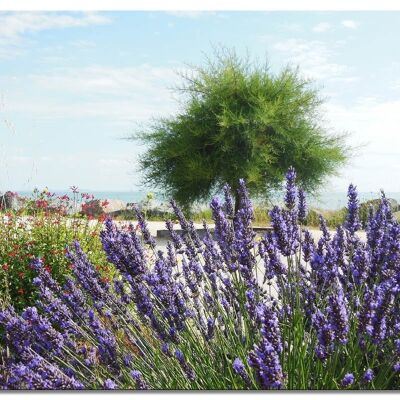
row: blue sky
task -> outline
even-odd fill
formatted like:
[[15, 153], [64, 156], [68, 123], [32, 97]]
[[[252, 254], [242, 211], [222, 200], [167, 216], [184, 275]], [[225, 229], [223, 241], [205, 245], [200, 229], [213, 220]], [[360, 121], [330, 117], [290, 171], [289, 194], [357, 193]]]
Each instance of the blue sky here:
[[383, 188], [388, 191], [400, 191], [400, 51], [398, 45], [400, 34], [400, 12], [154, 12], [129, 12], [48, 13], [0, 12], [0, 189], [29, 190], [36, 186], [65, 191], [71, 184], [90, 190], [137, 190], [140, 186], [140, 176], [137, 172], [137, 157], [145, 148], [121, 138], [148, 124], [152, 118], [171, 115], [178, 109], [177, 96], [169, 89], [180, 83], [176, 72], [185, 68], [185, 63], [198, 64], [204, 62], [204, 53], [211, 54], [213, 46], [235, 47], [240, 54], [248, 53], [262, 60], [267, 54], [272, 72], [288, 64], [298, 65], [303, 75], [312, 78], [326, 100], [323, 110], [326, 126], [337, 132], [349, 131], [351, 145], [358, 146], [357, 155], [336, 177], [327, 181], [327, 190], [345, 191], [349, 182], [356, 183], [361, 191], [375, 191]]

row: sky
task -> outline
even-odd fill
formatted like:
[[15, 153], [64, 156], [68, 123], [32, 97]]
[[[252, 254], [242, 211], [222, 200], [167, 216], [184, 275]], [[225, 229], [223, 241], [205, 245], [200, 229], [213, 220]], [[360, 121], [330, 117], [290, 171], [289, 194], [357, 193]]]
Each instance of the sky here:
[[94, 191], [134, 191], [142, 188], [137, 159], [146, 148], [124, 138], [147, 127], [155, 118], [173, 116], [179, 108], [179, 96], [172, 89], [180, 84], [179, 72], [188, 68], [188, 64], [201, 65], [216, 46], [235, 48], [239, 55], [246, 54], [261, 61], [267, 57], [272, 73], [288, 65], [297, 66], [304, 77], [311, 78], [325, 100], [322, 112], [326, 128], [335, 133], [348, 132], [348, 143], [355, 148], [353, 157], [337, 176], [327, 180], [326, 191], [345, 191], [351, 181], [362, 191], [376, 191], [382, 188], [389, 192], [400, 192], [400, 53], [398, 42], [400, 35], [400, 12], [338, 12], [319, 11], [208, 12], [189, 11], [181, 12], [91, 12], [0, 12], [0, 190], [30, 190], [35, 187], [66, 191], [71, 185]]

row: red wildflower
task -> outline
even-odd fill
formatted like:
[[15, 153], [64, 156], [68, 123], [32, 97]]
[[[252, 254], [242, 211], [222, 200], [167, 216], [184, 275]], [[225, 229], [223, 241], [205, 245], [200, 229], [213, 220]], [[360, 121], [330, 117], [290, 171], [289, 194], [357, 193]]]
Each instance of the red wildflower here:
[[19, 288], [17, 292], [19, 293], [17, 294], [23, 295], [25, 291], [24, 290], [23, 288]]
[[51, 273], [51, 266], [47, 265], [45, 265], [44, 268], [48, 273]]
[[36, 203], [36, 207], [39, 208], [43, 208], [43, 209], [48, 207], [48, 201], [46, 200], [40, 199], [42, 200], [37, 200]]
[[23, 272], [18, 272], [18, 275], [21, 279], [25, 277], [25, 273]]
[[9, 266], [6, 262], [5, 264], [3, 264], [2, 268], [4, 271], [8, 271], [9, 270]]
[[109, 201], [105, 200], [103, 201], [102, 201], [101, 205], [102, 207], [106, 207], [110, 204]]

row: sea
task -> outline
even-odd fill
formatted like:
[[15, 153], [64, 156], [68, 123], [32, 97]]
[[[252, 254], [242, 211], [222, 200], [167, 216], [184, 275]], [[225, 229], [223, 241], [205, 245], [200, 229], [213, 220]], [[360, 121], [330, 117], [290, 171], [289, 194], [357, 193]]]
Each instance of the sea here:
[[[347, 202], [347, 192], [321, 192], [317, 195], [307, 197], [308, 207], [323, 210], [337, 210], [346, 206]], [[88, 190], [82, 192], [92, 194], [97, 199], [110, 199], [121, 200], [127, 203], [139, 203], [145, 200], [147, 195], [150, 192], [144, 191], [92, 191]], [[359, 198], [360, 202], [380, 198], [380, 192], [359, 192]], [[161, 193], [152, 192], [154, 197], [151, 203], [155, 206], [162, 205], [168, 203], [168, 198], [163, 197]], [[281, 204], [282, 194], [276, 193], [272, 196], [270, 204]], [[385, 194], [387, 198], [396, 199], [400, 204], [400, 192], [387, 192]], [[31, 197], [35, 195], [32, 191], [17, 191], [18, 195], [25, 197]], [[64, 191], [55, 191], [56, 196], [67, 194], [72, 198], [72, 192]], [[207, 207], [206, 203], [198, 205], [200, 208]], [[80, 199], [80, 193], [77, 193], [78, 199]]]

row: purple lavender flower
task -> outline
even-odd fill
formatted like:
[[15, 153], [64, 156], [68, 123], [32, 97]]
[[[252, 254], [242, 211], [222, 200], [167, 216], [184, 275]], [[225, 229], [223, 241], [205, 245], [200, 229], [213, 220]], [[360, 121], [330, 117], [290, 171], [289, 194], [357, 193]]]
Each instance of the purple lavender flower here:
[[255, 233], [252, 228], [251, 224], [254, 217], [253, 209], [244, 180], [239, 180], [239, 187], [238, 191], [240, 202], [234, 221], [234, 248], [239, 266], [239, 270], [247, 287], [251, 288], [256, 285], [253, 273], [253, 270], [256, 265], [256, 259], [252, 250], [255, 246], [254, 241]]
[[183, 230], [187, 232], [189, 232], [190, 228], [187, 220], [182, 211], [178, 206], [174, 200], [171, 200], [170, 203], [172, 207], [174, 212], [178, 219], [182, 229]]
[[372, 369], [368, 369], [364, 374], [363, 378], [365, 382], [370, 383], [374, 378], [374, 371], [373, 373]]
[[354, 375], [351, 373], [346, 373], [344, 377], [341, 382], [341, 386], [344, 388], [351, 386], [354, 382]]
[[278, 318], [276, 314], [271, 307], [265, 304], [262, 304], [257, 307], [257, 313], [262, 325], [261, 329], [261, 333], [263, 337], [272, 345], [274, 349], [278, 354], [282, 353], [283, 349], [281, 335]]
[[372, 337], [373, 343], [377, 344], [383, 342], [387, 337], [387, 333], [388, 328], [387, 323], [389, 315], [389, 311], [394, 303], [394, 295], [392, 292], [393, 283], [389, 281], [384, 281], [375, 287], [372, 303], [373, 305], [373, 311], [370, 320], [370, 324], [366, 328], [368, 335]]
[[96, 315], [93, 310], [90, 310], [88, 315], [89, 319], [89, 325], [96, 337], [98, 342], [98, 346], [99, 354], [103, 363], [114, 370], [118, 371], [120, 367], [118, 363], [117, 356], [117, 343], [114, 335], [110, 330], [105, 328], [99, 319]]
[[103, 385], [104, 389], [110, 390], [114, 390], [117, 389], [117, 386], [113, 380], [109, 379], [105, 380]]
[[225, 211], [228, 218], [233, 218], [234, 216], [234, 210], [232, 198], [231, 193], [231, 189], [229, 185], [227, 184], [225, 184], [223, 188], [224, 193], [225, 205]]
[[215, 320], [212, 318], [208, 318], [207, 321], [207, 327], [206, 340], [210, 340], [214, 337], [215, 327]]
[[285, 204], [288, 209], [288, 210], [292, 210], [295, 208], [296, 202], [297, 192], [297, 188], [295, 184], [296, 177], [296, 173], [294, 168], [290, 166], [286, 175], [286, 190], [285, 199], [284, 197]]
[[289, 256], [294, 254], [299, 245], [299, 228], [296, 223], [296, 219], [290, 211], [285, 210], [281, 210], [278, 206], [274, 206], [269, 213], [271, 219], [271, 223], [273, 230], [273, 235], [280, 251], [284, 256]]
[[283, 386], [283, 374], [282, 369], [278, 355], [273, 346], [265, 337], [260, 344], [254, 346], [254, 350], [249, 353], [248, 360], [249, 366], [256, 371], [256, 379], [262, 389], [281, 389]]
[[73, 251], [67, 251], [67, 258], [73, 263], [74, 267], [73, 272], [80, 284], [91, 297], [95, 303], [102, 304], [108, 297], [107, 293], [109, 289], [108, 286], [102, 283], [101, 278], [99, 274], [91, 263], [86, 255], [82, 250], [78, 241], [75, 241]]
[[263, 257], [264, 263], [265, 272], [264, 281], [269, 280], [273, 278], [278, 275], [283, 275], [287, 273], [287, 268], [285, 264], [281, 262], [277, 244], [275, 240], [273, 235], [268, 231], [263, 240], [260, 242], [260, 246], [263, 246], [264, 248], [260, 255]]
[[192, 368], [191, 367], [186, 361], [184, 355], [181, 350], [177, 349], [176, 348], [175, 355], [175, 356], [179, 363], [182, 369], [189, 380], [193, 381], [196, 379], [196, 375]]
[[300, 188], [298, 191], [298, 209], [297, 213], [300, 223], [304, 223], [306, 219], [307, 213], [307, 208], [305, 192]]
[[329, 296], [329, 305], [327, 309], [330, 324], [334, 332], [335, 338], [337, 340], [342, 344], [347, 343], [349, 330], [349, 324], [347, 307], [342, 287], [340, 285], [339, 287], [334, 295]]
[[136, 215], [138, 219], [138, 224], [144, 240], [146, 244], [155, 249], [156, 245], [154, 238], [152, 237], [147, 225], [147, 223], [142, 212], [135, 205], [134, 210]]
[[138, 390], [148, 390], [149, 388], [149, 387], [146, 382], [145, 382], [141, 373], [137, 370], [134, 370], [130, 373], [135, 382], [137, 391]]
[[302, 245], [302, 249], [304, 262], [309, 262], [315, 250], [314, 240], [311, 234], [308, 230], [304, 230], [304, 237]]
[[256, 293], [254, 289], [248, 289], [245, 294], [247, 301], [245, 305], [248, 312], [251, 318], [254, 318], [256, 315], [256, 305], [257, 307]]
[[163, 341], [161, 348], [161, 350], [165, 355], [170, 356], [172, 355], [170, 351], [170, 348], [168, 343], [164, 342]]
[[123, 357], [123, 361], [125, 366], [130, 366], [132, 362], [133, 358], [134, 357], [130, 354], [125, 354]]
[[326, 221], [321, 214], [320, 216], [319, 214], [319, 219], [320, 229], [322, 233], [322, 236], [320, 240], [321, 244], [324, 245], [329, 242], [331, 238], [330, 234], [328, 230]]
[[106, 252], [108, 261], [114, 264], [119, 271], [131, 282], [133, 277], [141, 276], [147, 272], [148, 268], [145, 261], [146, 257], [145, 251], [140, 242], [139, 238], [136, 234], [134, 229], [131, 230], [129, 234], [124, 232], [120, 232], [110, 218], [105, 221], [105, 229], [100, 234], [100, 236], [104, 251]]
[[236, 374], [237, 374], [242, 378], [246, 385], [246, 387], [251, 387], [251, 381], [249, 376], [245, 369], [245, 367], [243, 363], [240, 358], [236, 358], [233, 363], [233, 368]]
[[[8, 389], [20, 389], [56, 390], [75, 390], [84, 389], [84, 385], [73, 377], [68, 376], [59, 368], [53, 364], [48, 362], [42, 357], [38, 355], [33, 355], [29, 350], [21, 356], [21, 361], [17, 363], [13, 363], [8, 366], [8, 375], [1, 384]], [[2, 379], [0, 376], [0, 382]]]
[[334, 343], [335, 335], [333, 330], [326, 317], [321, 310], [317, 309], [317, 310], [312, 316], [312, 323], [317, 332], [318, 343], [315, 349], [316, 356], [322, 361], [324, 361], [332, 354], [334, 347]]
[[358, 212], [359, 212], [359, 207], [357, 191], [354, 185], [350, 184], [348, 190], [348, 212], [345, 224], [345, 226], [352, 235], [361, 228], [361, 224], [360, 224]]
[[33, 348], [37, 349], [38, 353], [47, 352], [52, 352], [57, 354], [61, 353], [64, 342], [63, 336], [53, 328], [47, 318], [39, 315], [36, 307], [27, 307], [22, 314], [23, 319], [28, 322], [32, 336], [34, 336], [36, 343], [32, 344]]
[[184, 244], [182, 239], [180, 235], [173, 229], [173, 223], [169, 220], [167, 221], [166, 222], [166, 226], [168, 230], [171, 237], [173, 243], [175, 247], [178, 251], [182, 248]]

